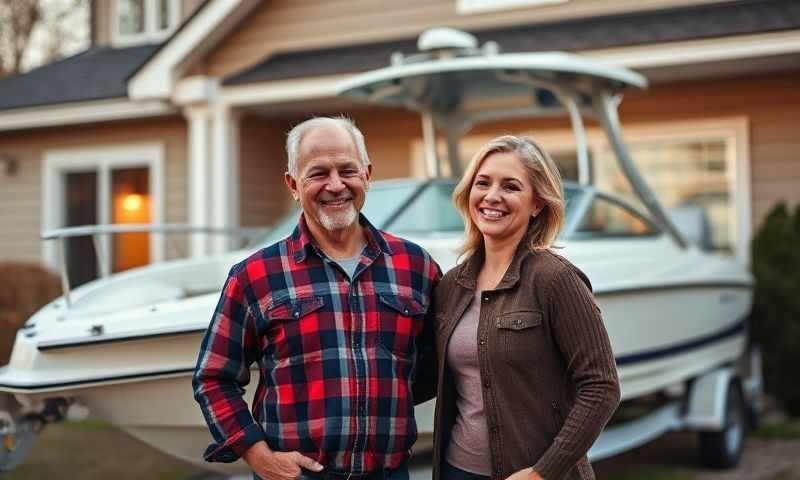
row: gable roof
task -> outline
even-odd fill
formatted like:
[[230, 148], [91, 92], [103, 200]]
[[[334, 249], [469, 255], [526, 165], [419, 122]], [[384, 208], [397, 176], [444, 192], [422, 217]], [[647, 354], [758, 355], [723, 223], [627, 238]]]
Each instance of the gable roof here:
[[[789, 30], [800, 28], [800, 3], [795, 0], [762, 0], [757, 2], [739, 2], [575, 20], [554, 23], [487, 30], [475, 33], [481, 43], [491, 40], [497, 42], [504, 53], [547, 51], [555, 50], [562, 51], [587, 50], [701, 39]], [[233, 85], [316, 76], [350, 73], [388, 66], [390, 57], [394, 52], [417, 53], [416, 38], [371, 44], [283, 53], [268, 57], [259, 64], [225, 79], [223, 85]]]
[[96, 48], [40, 67], [23, 74], [0, 79], [0, 110], [114, 98], [127, 97], [127, 79], [130, 74], [141, 66], [159, 45], [145, 45], [126, 48]]
[[207, 0], [164, 43], [145, 63], [132, 74], [128, 84], [128, 93], [131, 99], [137, 100], [169, 97], [182, 65], [201, 56], [212, 49], [217, 43], [257, 6], [261, 4], [262, 0]]

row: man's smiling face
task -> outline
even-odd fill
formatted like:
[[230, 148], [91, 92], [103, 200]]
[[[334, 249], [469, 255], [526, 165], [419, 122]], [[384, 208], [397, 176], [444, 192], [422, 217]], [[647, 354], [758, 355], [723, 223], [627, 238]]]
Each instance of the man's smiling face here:
[[298, 200], [312, 231], [320, 227], [327, 231], [343, 230], [351, 226], [357, 221], [358, 213], [363, 206], [371, 172], [370, 166], [364, 166], [359, 159], [352, 137], [347, 131], [335, 124], [319, 126], [308, 131], [300, 141], [297, 163], [297, 178], [293, 178], [287, 174], [286, 181], [295, 199]]

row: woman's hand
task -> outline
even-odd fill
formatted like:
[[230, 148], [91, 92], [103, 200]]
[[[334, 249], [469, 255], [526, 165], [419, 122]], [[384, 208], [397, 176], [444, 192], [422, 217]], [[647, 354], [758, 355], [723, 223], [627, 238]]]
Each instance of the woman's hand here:
[[506, 478], [506, 480], [545, 480], [538, 473], [534, 471], [532, 467], [530, 467], [518, 471]]

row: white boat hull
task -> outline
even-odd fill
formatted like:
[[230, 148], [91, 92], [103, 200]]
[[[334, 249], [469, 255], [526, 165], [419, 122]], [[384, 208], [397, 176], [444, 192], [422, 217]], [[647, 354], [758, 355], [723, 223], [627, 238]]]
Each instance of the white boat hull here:
[[[0, 371], [0, 389], [15, 392], [23, 403], [33, 405], [39, 400], [54, 397], [72, 398], [89, 407], [92, 414], [109, 422], [157, 449], [195, 465], [227, 473], [247, 471], [242, 461], [232, 465], [205, 463], [201, 456], [211, 438], [199, 409], [192, 397], [191, 377], [206, 320], [180, 332], [160, 331], [145, 338], [126, 336], [125, 330], [114, 331], [110, 319], [129, 325], [131, 316], [141, 321], [141, 312], [123, 312], [105, 321], [111, 340], [56, 341], [51, 338], [28, 338], [21, 332], [16, 344], [11, 364]], [[676, 276], [670, 285], [649, 286], [639, 278], [627, 283], [609, 277], [609, 271], [625, 279], [625, 267], [618, 265], [613, 271], [601, 263], [581, 260], [596, 257], [591, 251], [582, 251], [573, 258], [595, 281], [594, 287], [618, 363], [623, 400], [654, 392], [685, 381], [720, 365], [734, 361], [743, 354], [746, 342], [745, 315], [749, 310], [751, 298], [750, 287], [722, 281], [701, 283]], [[216, 301], [216, 294], [196, 299], [193, 309], [172, 312], [167, 304], [153, 317], [155, 325], [170, 324], [172, 315], [206, 317]], [[419, 431], [423, 433], [432, 431], [433, 401], [417, 408]], [[89, 326], [98, 319], [81, 319], [78, 329]], [[440, 262], [445, 266], [454, 259], [440, 253]], [[441, 244], [429, 246], [433, 252], [441, 251]], [[250, 385], [246, 392], [253, 394], [256, 385]]]

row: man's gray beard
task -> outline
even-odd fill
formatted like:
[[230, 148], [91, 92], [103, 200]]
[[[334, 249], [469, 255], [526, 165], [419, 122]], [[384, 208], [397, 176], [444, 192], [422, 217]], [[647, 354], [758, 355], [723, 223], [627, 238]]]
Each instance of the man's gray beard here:
[[350, 204], [350, 208], [341, 214], [332, 216], [328, 215], [322, 208], [318, 208], [318, 215], [320, 222], [325, 229], [332, 231], [345, 229], [350, 226], [356, 221], [358, 214], [354, 205]]

